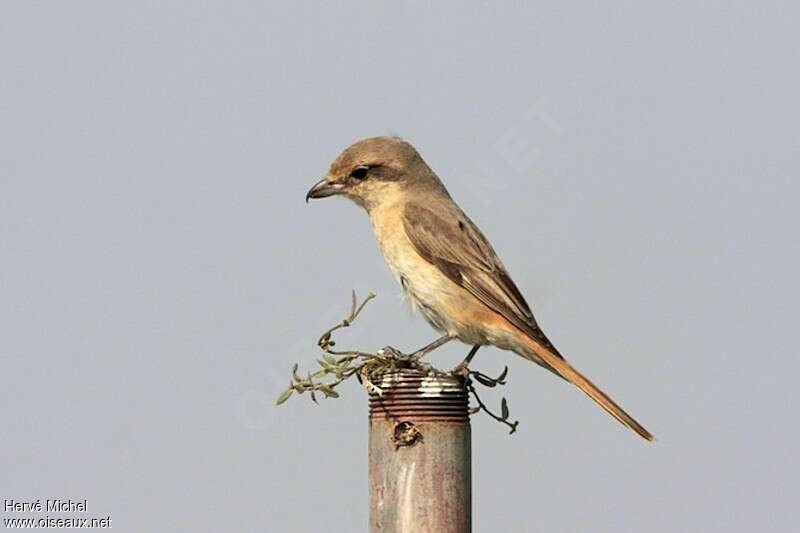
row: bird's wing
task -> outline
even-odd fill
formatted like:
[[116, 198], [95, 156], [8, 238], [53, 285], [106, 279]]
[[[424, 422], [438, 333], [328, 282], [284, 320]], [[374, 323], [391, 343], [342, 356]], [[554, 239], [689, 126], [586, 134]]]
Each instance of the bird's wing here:
[[457, 209], [438, 213], [416, 203], [409, 203], [404, 207], [403, 224], [406, 235], [422, 257], [435, 266], [450, 279], [464, 288], [490, 308], [499, 313], [517, 327], [560, 356], [558, 352], [539, 327], [527, 303], [514, 283], [488, 241], [478, 228], [464, 213]]

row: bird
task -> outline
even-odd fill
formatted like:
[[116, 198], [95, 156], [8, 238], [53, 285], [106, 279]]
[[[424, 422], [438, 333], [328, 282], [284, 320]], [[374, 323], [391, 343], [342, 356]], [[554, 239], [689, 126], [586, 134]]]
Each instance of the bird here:
[[648, 441], [655, 437], [605, 393], [571, 365], [542, 331], [528, 304], [489, 241], [453, 199], [443, 183], [412, 145], [402, 138], [381, 136], [359, 140], [347, 148], [332, 162], [326, 176], [310, 188], [305, 200], [339, 196], [348, 198], [366, 211], [380, 249], [389, 267], [411, 304], [441, 336], [411, 355], [416, 359], [455, 339], [472, 346], [463, 364], [468, 365], [480, 347], [489, 345], [513, 352], [541, 366], [574, 385], [620, 422]]

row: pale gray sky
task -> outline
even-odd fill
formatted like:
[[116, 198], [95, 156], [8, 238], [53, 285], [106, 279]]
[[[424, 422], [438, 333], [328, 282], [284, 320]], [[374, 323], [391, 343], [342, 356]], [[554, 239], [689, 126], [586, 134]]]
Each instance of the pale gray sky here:
[[[123, 2], [69, 2], [4, 2], [0, 8], [0, 329], [0, 498], [86, 498], [91, 516], [111, 515], [115, 531], [365, 531], [367, 514], [366, 397], [354, 383], [343, 387], [341, 399], [315, 406], [303, 397], [272, 407], [293, 363], [313, 364], [315, 337], [345, 312], [351, 288], [379, 293], [360, 325], [340, 337], [343, 343], [371, 350], [389, 344], [412, 350], [435, 336], [421, 318], [410, 315], [374, 243], [364, 213], [342, 199], [304, 205], [303, 196], [341, 149], [360, 137], [396, 132], [413, 142], [497, 248], [548, 334], [573, 363], [606, 389], [660, 438], [648, 446], [568, 385], [514, 355], [487, 348], [475, 365], [490, 374], [510, 365], [509, 403], [521, 429], [513, 436], [483, 416], [473, 421], [475, 531], [668, 532], [789, 531], [796, 523], [798, 460], [796, 324], [800, 159], [797, 6], [789, 2], [601, 3], [550, 1], [504, 6], [495, 3]], [[433, 357], [442, 367], [457, 362], [466, 349], [453, 344]]]

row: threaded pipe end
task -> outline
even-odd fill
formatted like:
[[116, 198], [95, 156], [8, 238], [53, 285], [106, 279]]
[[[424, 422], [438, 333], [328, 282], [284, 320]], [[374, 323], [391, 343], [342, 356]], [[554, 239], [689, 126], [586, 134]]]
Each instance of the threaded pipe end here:
[[369, 419], [408, 419], [422, 421], [442, 421], [465, 422], [469, 420], [469, 400], [464, 380], [458, 377], [447, 375], [430, 375], [417, 369], [402, 369], [379, 376], [373, 383], [383, 391], [380, 395], [374, 392], [369, 393]]

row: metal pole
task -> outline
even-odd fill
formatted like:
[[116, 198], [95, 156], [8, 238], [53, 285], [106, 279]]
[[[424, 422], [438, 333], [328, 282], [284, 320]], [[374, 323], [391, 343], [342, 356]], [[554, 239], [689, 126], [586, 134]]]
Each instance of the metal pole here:
[[416, 369], [404, 369], [384, 375], [374, 383], [384, 392], [380, 395], [371, 392], [369, 403], [369, 449], [370, 533], [469, 533], [471, 529], [471, 441], [468, 394], [463, 380], [453, 376], [430, 376]]

